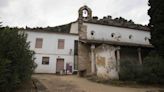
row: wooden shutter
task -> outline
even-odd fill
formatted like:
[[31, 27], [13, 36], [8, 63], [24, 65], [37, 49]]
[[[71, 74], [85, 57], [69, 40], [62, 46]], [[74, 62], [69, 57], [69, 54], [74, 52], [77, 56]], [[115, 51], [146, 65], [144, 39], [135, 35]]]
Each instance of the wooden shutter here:
[[59, 71], [64, 70], [64, 59], [57, 59], [56, 66], [56, 72], [61, 72]]
[[36, 38], [36, 41], [35, 48], [42, 48], [43, 39], [41, 38]]
[[64, 49], [64, 39], [59, 39], [58, 42], [58, 49]]

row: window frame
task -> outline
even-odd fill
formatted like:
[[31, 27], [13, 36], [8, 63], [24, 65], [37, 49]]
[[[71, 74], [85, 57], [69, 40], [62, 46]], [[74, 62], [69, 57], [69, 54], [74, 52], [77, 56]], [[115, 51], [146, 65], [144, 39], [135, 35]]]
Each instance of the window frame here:
[[[35, 48], [42, 48], [43, 46], [43, 38], [36, 38], [35, 43]], [[40, 39], [41, 43], [38, 42]]]
[[[58, 39], [58, 49], [64, 49], [65, 47], [65, 39]], [[61, 48], [61, 43], [59, 42], [63, 41], [63, 46]]]
[[[42, 57], [42, 65], [49, 65], [50, 57], [47, 56], [44, 56]], [[46, 59], [48, 60], [46, 61]], [[44, 60], [45, 59], [45, 60]], [[48, 62], [48, 63], [47, 63]]]

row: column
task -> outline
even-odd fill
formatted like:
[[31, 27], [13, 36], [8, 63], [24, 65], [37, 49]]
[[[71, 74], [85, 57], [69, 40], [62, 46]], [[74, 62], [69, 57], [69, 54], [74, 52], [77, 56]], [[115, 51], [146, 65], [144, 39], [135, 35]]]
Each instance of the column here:
[[117, 67], [116, 65], [117, 71], [120, 71], [120, 47], [121, 46], [117, 47], [116, 53], [117, 57], [116, 61], [117, 59]]
[[95, 60], [94, 53], [95, 45], [93, 43], [91, 46], [91, 73], [94, 74], [95, 72]]
[[138, 59], [140, 64], [142, 64], [142, 60], [141, 53], [141, 48], [138, 48]]

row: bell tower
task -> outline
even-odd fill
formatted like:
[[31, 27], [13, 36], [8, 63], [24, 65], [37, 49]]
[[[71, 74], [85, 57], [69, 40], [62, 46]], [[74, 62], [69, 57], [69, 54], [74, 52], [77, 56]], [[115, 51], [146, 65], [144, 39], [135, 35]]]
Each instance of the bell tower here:
[[81, 7], [78, 12], [79, 14], [79, 20], [87, 21], [91, 19], [92, 17], [92, 10], [87, 6], [85, 5]]
[[78, 20], [78, 27], [79, 39], [85, 39], [87, 35], [86, 36], [87, 32], [87, 25], [84, 25], [85, 20], [86, 21], [90, 21], [88, 20], [92, 19], [92, 10], [87, 6], [85, 5], [81, 7], [78, 12], [79, 13]]

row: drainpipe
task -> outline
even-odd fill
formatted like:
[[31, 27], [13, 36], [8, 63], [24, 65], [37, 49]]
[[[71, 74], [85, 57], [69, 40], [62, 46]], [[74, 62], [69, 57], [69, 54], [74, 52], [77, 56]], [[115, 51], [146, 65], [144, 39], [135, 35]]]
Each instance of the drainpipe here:
[[91, 46], [91, 73], [94, 74], [95, 72], [95, 60], [94, 53], [95, 45], [93, 43]]

